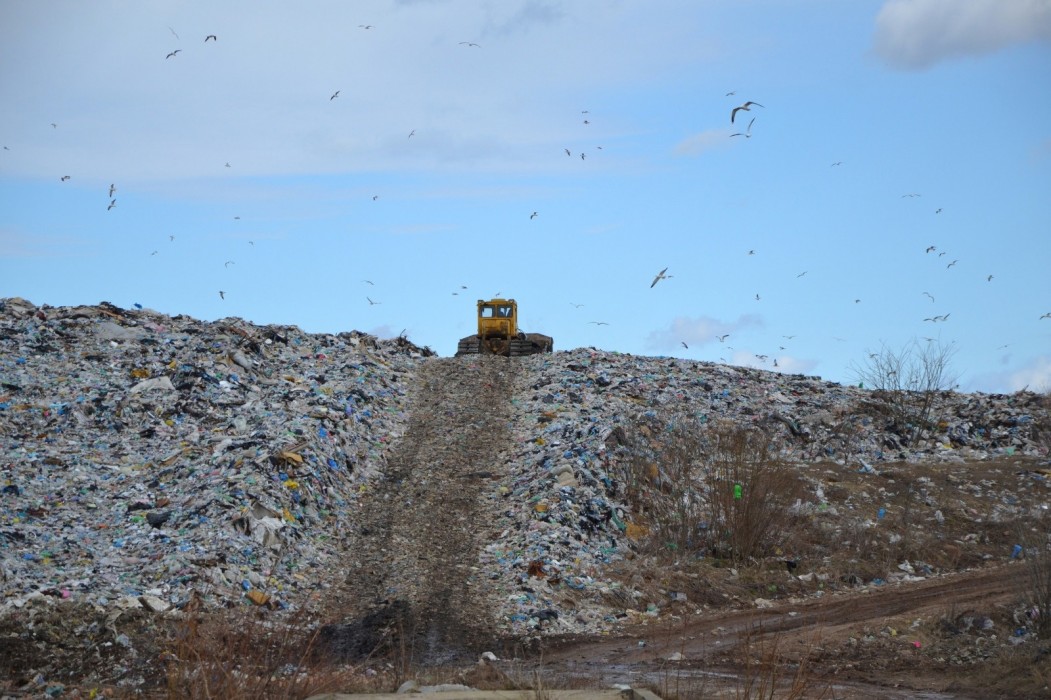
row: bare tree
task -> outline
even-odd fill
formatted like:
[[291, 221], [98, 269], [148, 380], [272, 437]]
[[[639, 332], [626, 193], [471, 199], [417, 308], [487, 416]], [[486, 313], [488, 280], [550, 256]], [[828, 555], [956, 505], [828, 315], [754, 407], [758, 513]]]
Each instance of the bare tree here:
[[928, 341], [922, 344], [915, 340], [896, 350], [884, 345], [879, 352], [870, 353], [867, 362], [862, 365], [851, 365], [856, 377], [871, 388], [873, 397], [890, 415], [893, 424], [911, 446], [922, 431], [930, 426], [933, 409], [940, 393], [952, 389], [958, 381], [958, 375], [952, 373], [951, 361], [956, 351], [955, 344], [943, 344], [939, 341]]

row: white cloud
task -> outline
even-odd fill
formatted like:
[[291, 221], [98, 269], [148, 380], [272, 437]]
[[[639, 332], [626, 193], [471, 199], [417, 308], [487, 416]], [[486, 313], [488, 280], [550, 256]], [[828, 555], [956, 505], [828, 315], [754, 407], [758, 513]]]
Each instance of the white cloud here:
[[752, 314], [745, 314], [730, 322], [704, 316], [695, 318], [676, 317], [667, 328], [652, 331], [647, 338], [646, 347], [655, 350], [667, 350], [679, 347], [682, 342], [692, 345], [700, 345], [718, 341], [719, 336], [732, 335], [740, 330], [750, 327], [762, 328], [763, 324], [759, 316]]
[[688, 137], [679, 142], [674, 148], [674, 152], [678, 155], [695, 155], [721, 147], [728, 147], [730, 143], [730, 131], [723, 129], [710, 129]]
[[1051, 0], [887, 0], [877, 17], [873, 44], [876, 54], [893, 67], [908, 70], [925, 69], [941, 61], [962, 56], [986, 54], [1017, 43], [1051, 40]]
[[1051, 391], [1051, 356], [1039, 356], [1021, 366], [1008, 370], [986, 373], [977, 375], [968, 382], [970, 390], [992, 393], [1009, 393], [1028, 388], [1029, 391], [1046, 392]]

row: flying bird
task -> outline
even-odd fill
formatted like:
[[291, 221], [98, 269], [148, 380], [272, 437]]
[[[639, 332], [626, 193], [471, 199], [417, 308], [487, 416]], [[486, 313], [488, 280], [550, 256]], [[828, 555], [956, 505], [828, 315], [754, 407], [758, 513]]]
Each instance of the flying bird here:
[[334, 99], [339, 96], [340, 92], [340, 90], [338, 90], [330, 96], [330, 101]]
[[109, 188], [109, 196], [112, 198], [116, 190], [115, 184], [111, 184]]
[[411, 138], [415, 134], [415, 130], [414, 129], [408, 134], [407, 138]]
[[687, 349], [689, 349], [689, 347], [686, 342], [682, 341], [681, 342], [682, 346]]
[[570, 149], [566, 148], [564, 150], [567, 156], [571, 156], [571, 152]]
[[926, 253], [928, 253], [932, 252], [936, 250], [936, 246], [932, 245], [926, 248]]
[[760, 104], [752, 101], [747, 101], [742, 105], [733, 109], [731, 113], [731, 121], [733, 124], [735, 117], [736, 113], [741, 110], [750, 111], [750, 107], [753, 105], [761, 107], [764, 106]]
[[798, 278], [802, 277], [807, 274], [807, 271], [803, 271], [797, 275], [797, 279]]
[[935, 302], [935, 298], [928, 292], [924, 291], [923, 294], [930, 298], [933, 304]]
[[231, 261], [227, 261], [224, 263], [224, 267], [228, 267], [233, 264], [235, 264], [235, 261], [229, 260]]
[[371, 298], [367, 297], [366, 298], [370, 305], [374, 305], [382, 303], [383, 302], [379, 302], [371, 300]]
[[669, 277], [665, 274], [668, 268], [666, 267], [656, 275], [651, 284], [651, 289], [661, 280]]
[[942, 212], [942, 208], [938, 208], [935, 213], [938, 214], [940, 214]]
[[839, 161], [832, 163], [830, 167], [833, 167], [842, 165], [842, 161]]
[[751, 138], [750, 131], [751, 127], [755, 120], [754, 116], [750, 121], [748, 126], [745, 132], [740, 132], [732, 134], [731, 133], [731, 137], [740, 136], [745, 136], [745, 138]]
[[599, 325], [610, 325], [606, 322], [592, 321], [587, 322], [590, 324]]
[[179, 35], [176, 33], [174, 29], [169, 26], [168, 27], [170, 31], [176, 38], [176, 39], [180, 39]]
[[760, 295], [757, 293], [755, 296], [755, 300], [758, 301], [760, 300]]
[[175, 236], [173, 235], [169, 235], [170, 242], [174, 241]]
[[755, 254], [756, 251], [753, 249], [751, 250], [749, 250], [747, 254], [750, 256]]
[[221, 290], [219, 292], [221, 299], [225, 299], [225, 292]]
[[1037, 320], [1041, 320], [1047, 318], [1051, 319], [1051, 312], [1041, 315], [1040, 318]]
[[458, 43], [461, 45], [465, 45], [468, 47], [480, 47], [480, 45], [476, 43], [463, 41]]
[[534, 210], [530, 216], [530, 219], [536, 218], [538, 216], [538, 212], [535, 211]]
[[958, 261], [959, 260], [954, 260], [946, 266], [948, 270], [948, 268], [950, 268], [955, 265]]
[[367, 30], [375, 27], [373, 26], [375, 25], [359, 25], [359, 27]]
[[60, 178], [61, 181], [67, 181], [71, 178], [70, 177], [69, 175], [65, 175]]
[[377, 201], [379, 197], [379, 195], [373, 195], [372, 198], [373, 201]]
[[583, 304], [579, 304], [571, 302], [569, 303], [576, 308], [580, 308], [584, 306]]
[[112, 199], [107, 208], [107, 211], [110, 210], [116, 206], [116, 200]]
[[991, 274], [987, 276], [987, 282], [991, 281], [993, 279], [993, 275]]
[[166, 55], [166, 59], [168, 59], [174, 56], [178, 53], [181, 52], [181, 49], [178, 49], [171, 52]]
[[585, 158], [585, 153], [582, 152], [580, 155], [581, 159], [584, 160]]
[[206, 42], [210, 40], [215, 41], [217, 41], [217, 36], [213, 34], [210, 34], [205, 37], [204, 41]]
[[716, 336], [720, 343], [726, 342], [725, 341], [727, 337], [728, 338], [730, 334], [722, 334], [724, 335]]
[[366, 280], [362, 280], [363, 282], [374, 286], [374, 282], [370, 280], [364, 279]]
[[736, 91], [731, 91], [727, 93], [723, 96], [732, 96], [736, 94]]

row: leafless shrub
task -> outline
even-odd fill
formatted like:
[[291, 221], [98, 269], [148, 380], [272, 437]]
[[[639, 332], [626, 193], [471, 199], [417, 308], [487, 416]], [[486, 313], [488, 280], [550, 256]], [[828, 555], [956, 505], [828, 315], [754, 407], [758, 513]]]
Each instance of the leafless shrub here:
[[952, 344], [943, 344], [937, 340], [921, 344], [914, 340], [899, 350], [884, 345], [879, 352], [870, 353], [867, 362], [861, 365], [853, 364], [851, 368], [861, 383], [871, 387], [875, 408], [885, 410], [891, 421], [891, 425], [904, 437], [907, 444], [913, 444], [922, 431], [931, 425], [931, 417], [937, 398], [941, 392], [953, 389], [959, 377], [952, 373], [950, 364], [957, 348]]
[[789, 530], [787, 526], [793, 518], [788, 508], [803, 492], [803, 484], [791, 467], [777, 457], [769, 435], [757, 429], [740, 428], [729, 423], [705, 424], [692, 419], [662, 422], [652, 418], [641, 422], [620, 460], [621, 479], [636, 522], [629, 524], [629, 535], [648, 544], [651, 550], [660, 549], [696, 554], [710, 551], [737, 561], [762, 556], [777, 547]]

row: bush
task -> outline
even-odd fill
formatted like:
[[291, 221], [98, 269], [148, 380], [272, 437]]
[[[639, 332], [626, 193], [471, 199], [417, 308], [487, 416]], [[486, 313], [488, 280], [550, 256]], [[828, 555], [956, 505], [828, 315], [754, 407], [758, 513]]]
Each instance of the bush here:
[[802, 482], [788, 464], [777, 458], [771, 436], [759, 429], [739, 427], [729, 423], [707, 424], [691, 419], [661, 421], [652, 417], [640, 421], [618, 455], [621, 481], [634, 522], [628, 523], [628, 533], [650, 549], [692, 554], [711, 553], [737, 561], [767, 555], [782, 543], [792, 519], [789, 508], [803, 493]]

